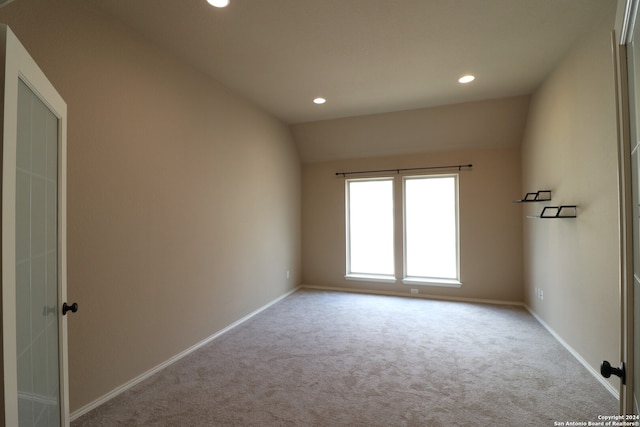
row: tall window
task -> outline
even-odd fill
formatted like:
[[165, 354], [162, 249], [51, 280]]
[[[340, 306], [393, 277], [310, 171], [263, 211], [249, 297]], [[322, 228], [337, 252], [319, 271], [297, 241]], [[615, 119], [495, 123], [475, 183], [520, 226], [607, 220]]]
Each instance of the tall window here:
[[393, 232], [394, 224], [393, 181], [390, 177], [383, 179], [347, 180], [346, 184], [347, 204], [347, 276], [378, 276], [382, 279], [386, 276], [394, 276], [394, 236]]
[[453, 175], [440, 176], [404, 177], [404, 261], [405, 279], [435, 279], [458, 280], [458, 217], [457, 176]]
[[[346, 277], [352, 279], [378, 280], [396, 282], [395, 269], [395, 259], [402, 260], [404, 283], [417, 284], [436, 284], [448, 286], [459, 286], [458, 178], [457, 174], [445, 175], [413, 176], [402, 178], [402, 193], [394, 197], [394, 182], [401, 177], [390, 177], [370, 179], [355, 179], [346, 181], [347, 231], [347, 268]], [[403, 248], [394, 248], [394, 230], [403, 230]], [[394, 217], [395, 204], [402, 207], [402, 216]]]

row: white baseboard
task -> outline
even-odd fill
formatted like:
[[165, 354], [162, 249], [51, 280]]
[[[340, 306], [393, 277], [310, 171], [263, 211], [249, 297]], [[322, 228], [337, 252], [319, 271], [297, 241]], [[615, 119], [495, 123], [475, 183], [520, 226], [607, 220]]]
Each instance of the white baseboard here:
[[306, 285], [302, 285], [295, 288], [245, 316], [198, 343], [190, 347], [162, 363], [127, 382], [101, 397], [70, 414], [70, 421], [73, 421], [110, 400], [167, 367], [238, 326], [290, 295], [302, 288], [309, 289], [383, 295], [444, 300], [491, 304], [523, 306], [535, 317], [537, 321], [581, 363], [613, 396], [619, 399], [619, 391], [610, 384], [584, 359], [528, 306], [522, 302], [484, 299], [445, 297], [422, 294], [414, 296], [399, 292], [377, 291]]
[[547, 331], [562, 345], [597, 379], [616, 399], [620, 400], [620, 394], [618, 389], [613, 386], [595, 369], [575, 350], [565, 341], [541, 318], [527, 305], [525, 303], [525, 307]]
[[165, 368], [181, 359], [227, 332], [243, 323], [300, 289], [300, 286], [275, 299], [231, 324], [205, 339], [183, 351], [151, 369], [125, 383], [94, 401], [77, 410], [70, 414], [70, 421], [73, 421], [110, 400], [160, 371]]
[[524, 307], [524, 303], [516, 301], [470, 298], [429, 295], [430, 294], [421, 294], [413, 295], [401, 292], [385, 291], [377, 291], [365, 289], [357, 289], [337, 287], [332, 287], [309, 285], [303, 284], [299, 287], [303, 289], [310, 289], [330, 291], [356, 293], [405, 297], [414, 298], [433, 299], [449, 301], [467, 302], [498, 305], [520, 306]]

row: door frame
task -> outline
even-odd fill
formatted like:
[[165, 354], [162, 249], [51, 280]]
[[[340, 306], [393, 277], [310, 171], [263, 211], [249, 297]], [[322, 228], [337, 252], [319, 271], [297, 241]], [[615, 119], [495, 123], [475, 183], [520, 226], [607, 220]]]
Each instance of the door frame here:
[[635, 399], [634, 329], [634, 318], [634, 235], [633, 222], [633, 184], [631, 154], [631, 116], [628, 67], [629, 54], [627, 45], [632, 41], [639, 0], [619, 0], [616, 29], [612, 34], [612, 49], [614, 65], [618, 148], [619, 231], [620, 239], [620, 309], [621, 318], [620, 341], [620, 355], [625, 368], [625, 381], [620, 383], [620, 414], [638, 414], [640, 409]]
[[12, 31], [5, 24], [0, 24], [0, 58], [4, 58], [4, 68], [0, 66], [0, 82], [3, 86], [4, 100], [2, 107], [3, 119], [0, 123], [2, 138], [2, 225], [1, 247], [2, 261], [1, 267], [2, 301], [2, 369], [4, 381], [2, 405], [4, 425], [18, 425], [17, 370], [16, 341], [16, 279], [15, 264], [16, 220], [15, 215], [17, 118], [18, 80], [22, 80], [42, 100], [58, 119], [58, 310], [58, 324], [61, 426], [69, 426], [67, 326], [66, 317], [61, 314], [62, 303], [66, 300], [67, 277], [66, 240], [66, 165], [67, 105]]
[[629, 143], [629, 120], [628, 97], [624, 92], [628, 90], [626, 66], [627, 53], [626, 46], [617, 44], [614, 39], [613, 47], [616, 58], [616, 73], [619, 77], [616, 81], [618, 126], [619, 184], [619, 194], [620, 272], [620, 299], [621, 331], [620, 349], [621, 359], [625, 364], [625, 382], [620, 381], [620, 414], [630, 414], [634, 412], [633, 403], [633, 372], [634, 364], [629, 362], [633, 360], [633, 279], [633, 236], [632, 219], [631, 154]]

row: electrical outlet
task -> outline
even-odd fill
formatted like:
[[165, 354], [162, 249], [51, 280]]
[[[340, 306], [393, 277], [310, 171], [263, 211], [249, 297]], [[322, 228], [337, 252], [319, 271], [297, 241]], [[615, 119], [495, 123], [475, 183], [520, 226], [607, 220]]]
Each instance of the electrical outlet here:
[[544, 298], [544, 294], [542, 289], [540, 289], [540, 297], [539, 295], [540, 300], [543, 300]]
[[286, 273], [286, 278], [289, 279], [290, 277], [290, 270], [287, 270]]
[[411, 295], [417, 295], [419, 294], [419, 290], [417, 289], [411, 289]]

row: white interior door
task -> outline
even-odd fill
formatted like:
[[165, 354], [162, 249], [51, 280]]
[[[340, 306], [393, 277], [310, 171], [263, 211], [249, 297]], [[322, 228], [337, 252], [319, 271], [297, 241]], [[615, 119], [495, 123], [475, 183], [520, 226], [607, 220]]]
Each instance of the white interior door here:
[[627, 333], [626, 337], [626, 366], [627, 374], [633, 375], [626, 380], [626, 389], [621, 395], [622, 404], [625, 413], [637, 413], [637, 399], [635, 395], [635, 386], [637, 382], [637, 376], [635, 359], [640, 355], [638, 348], [640, 341], [635, 339], [635, 334], [640, 330], [635, 326], [640, 317], [637, 312], [640, 307], [638, 301], [640, 285], [640, 254], [639, 211], [640, 157], [640, 134], [638, 133], [636, 88], [638, 83], [637, 78], [638, 66], [637, 68], [638, 54], [634, 31], [629, 42], [626, 46], [627, 60], [628, 84], [629, 120], [629, 150], [631, 157], [630, 165], [632, 200], [632, 215], [631, 228], [633, 245], [632, 275], [629, 281], [627, 295], [628, 306], [626, 308], [627, 316], [625, 320]]
[[621, 310], [622, 314], [621, 343], [621, 356], [622, 362], [619, 368], [605, 367], [603, 362], [603, 375], [608, 376], [614, 374], [621, 377], [620, 398], [621, 414], [640, 414], [638, 394], [640, 382], [640, 27], [637, 23], [638, 0], [626, 0], [624, 22], [621, 31], [614, 40], [616, 56], [618, 92], [619, 153], [621, 216]]
[[[640, 329], [637, 324], [640, 320], [640, 210], [640, 130], [638, 126], [640, 99], [638, 91], [640, 87], [640, 53], [639, 49], [640, 35], [640, 26], [636, 26], [635, 11], [629, 18], [629, 38], [626, 45], [627, 61], [629, 117], [629, 139], [631, 159], [632, 220], [633, 246], [633, 274], [630, 288], [627, 295], [629, 303], [628, 311], [627, 328], [630, 333], [627, 337], [628, 354], [627, 359], [627, 372], [632, 375], [627, 382], [629, 388], [626, 392], [626, 413], [638, 413], [638, 402], [636, 390], [639, 379], [640, 370], [635, 368], [640, 366], [637, 362], [640, 355], [640, 339], [636, 339]], [[633, 11], [637, 6], [637, 2], [633, 2]]]
[[4, 421], [7, 426], [68, 426], [68, 402], [66, 332], [66, 317], [64, 308], [66, 297], [66, 104], [7, 26], [0, 26], [4, 51], [2, 154], [2, 313], [4, 397]]

